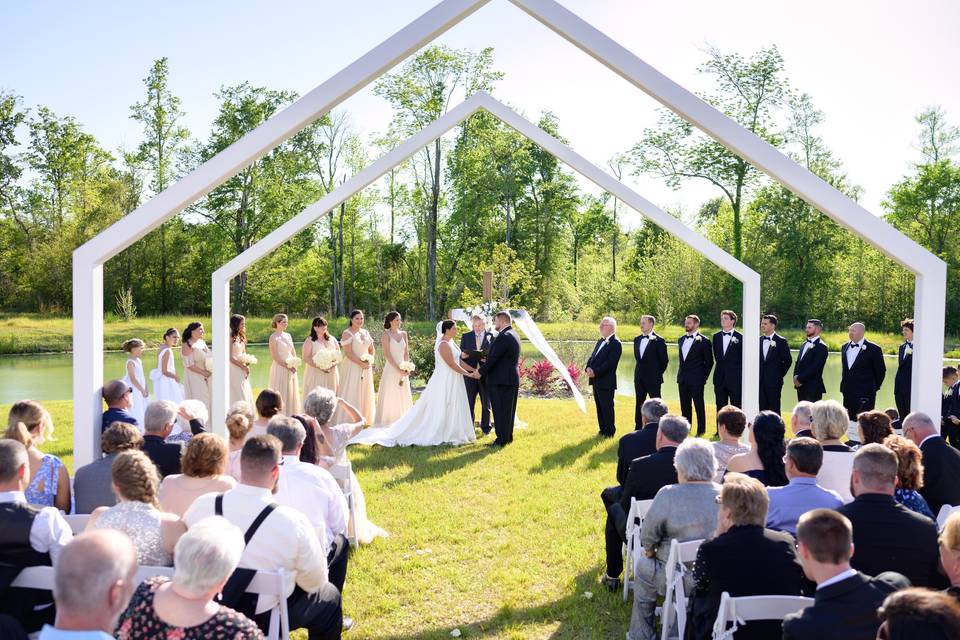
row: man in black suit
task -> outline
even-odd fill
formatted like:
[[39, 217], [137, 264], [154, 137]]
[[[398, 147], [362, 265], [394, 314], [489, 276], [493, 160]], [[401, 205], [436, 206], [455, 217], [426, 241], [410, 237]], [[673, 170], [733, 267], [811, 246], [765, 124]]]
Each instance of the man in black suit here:
[[495, 327], [499, 333], [491, 343], [489, 352], [480, 368], [480, 373], [484, 378], [487, 386], [494, 422], [496, 437], [492, 445], [503, 446], [512, 442], [517, 400], [519, 387], [519, 374], [518, 365], [520, 353], [520, 339], [512, 328], [512, 321], [509, 313], [501, 311], [495, 316]]
[[668, 356], [666, 343], [663, 338], [654, 332], [654, 328], [656, 320], [653, 315], [643, 315], [640, 320], [641, 334], [634, 339], [633, 344], [635, 361], [634, 382], [636, 402], [635, 417], [635, 428], [640, 428], [642, 421], [641, 407], [647, 398], [660, 398], [663, 375], [668, 365]]
[[778, 318], [772, 314], [765, 314], [761, 320], [761, 325], [759, 379], [759, 411], [769, 410], [781, 415], [781, 394], [784, 378], [793, 362], [788, 343], [785, 338], [776, 333]]
[[656, 442], [657, 451], [653, 454], [634, 460], [630, 465], [619, 501], [608, 504], [605, 529], [606, 571], [602, 581], [611, 591], [616, 591], [620, 585], [619, 577], [623, 570], [622, 546], [626, 538], [626, 524], [632, 498], [639, 500], [653, 499], [659, 490], [664, 486], [677, 483], [678, 479], [674, 463], [674, 457], [678, 446], [689, 434], [690, 426], [686, 419], [668, 414], [661, 418], [658, 427]]
[[184, 442], [166, 443], [165, 439], [171, 432], [177, 418], [177, 407], [173, 402], [165, 400], [159, 400], [151, 403], [147, 406], [144, 418], [144, 439], [143, 450], [155, 464], [161, 477], [181, 473], [181, 458], [184, 448]]
[[794, 438], [807, 437], [816, 439], [813, 433], [813, 422], [812, 413], [813, 403], [808, 401], [799, 401], [795, 406], [791, 414], [791, 430], [794, 434]]
[[800, 516], [797, 528], [798, 551], [805, 575], [817, 583], [814, 604], [801, 612], [787, 615], [782, 624], [782, 639], [787, 640], [874, 640], [880, 625], [877, 610], [889, 593], [911, 586], [908, 578], [893, 572], [882, 573], [873, 578], [851, 568], [850, 559], [854, 551], [852, 525], [846, 517], [831, 509], [814, 509]]
[[[485, 322], [483, 317], [476, 315], [471, 318], [473, 331], [464, 333], [460, 339], [461, 358], [466, 364], [475, 369], [480, 366], [480, 360], [471, 356], [467, 351], [483, 351], [488, 350], [493, 337], [491, 333], [485, 329]], [[481, 417], [480, 426], [481, 432], [485, 435], [490, 432], [490, 406], [485, 379], [477, 380], [464, 375], [464, 381], [471, 413], [471, 420], [475, 420], [475, 402], [479, 394], [481, 406]]]
[[717, 411], [728, 404], [742, 409], [742, 334], [735, 330], [737, 319], [737, 314], [730, 310], [723, 310], [720, 315], [721, 331], [716, 332], [712, 337], [713, 356], [715, 363], [713, 382], [715, 393]]
[[939, 571], [939, 552], [936, 523], [928, 517], [907, 509], [894, 499], [898, 467], [898, 456], [891, 450], [877, 443], [863, 445], [854, 455], [851, 484], [855, 500], [839, 508], [838, 512], [847, 517], [852, 524], [855, 553], [851, 563], [854, 569], [870, 575], [877, 575], [886, 571], [894, 571], [907, 577], [913, 585], [940, 588], [948, 586]]
[[656, 453], [656, 440], [659, 421], [668, 411], [668, 407], [661, 398], [652, 398], [644, 401], [641, 408], [642, 416], [642, 425], [634, 431], [623, 436], [618, 443], [617, 483], [621, 486], [625, 483], [627, 474], [631, 463], [638, 458]]
[[894, 397], [899, 416], [904, 417], [910, 413], [911, 399], [913, 340], [914, 322], [912, 318], [907, 318], [901, 322], [901, 328], [904, 339], [898, 350], [898, 366], [894, 383]]
[[938, 514], [943, 505], [960, 506], [960, 452], [949, 445], [937, 432], [936, 425], [928, 415], [920, 412], [913, 412], [903, 419], [903, 435], [918, 445], [922, 453], [923, 473], [923, 486], [919, 491], [927, 502], [934, 514]]
[[843, 398], [843, 404], [847, 411], [849, 420], [856, 423], [858, 413], [875, 409], [876, 394], [884, 380], [886, 369], [882, 352], [878, 345], [865, 339], [865, 324], [856, 321], [848, 329], [849, 341], [841, 348], [841, 358], [842, 370], [840, 388]]
[[798, 401], [804, 401], [815, 402], [821, 400], [825, 392], [825, 386], [823, 380], [823, 372], [828, 356], [828, 349], [819, 336], [823, 329], [822, 322], [817, 319], [811, 319], [807, 321], [805, 329], [806, 339], [800, 348], [794, 369], [793, 382], [797, 392]]
[[705, 335], [699, 332], [700, 320], [697, 315], [689, 315], [684, 320], [685, 335], [681, 336], [678, 344], [680, 356], [677, 378], [682, 415], [692, 424], [693, 415], [692, 406], [696, 408], [697, 420], [697, 436], [703, 435], [705, 428], [704, 388], [713, 365], [713, 349]]
[[614, 397], [617, 386], [616, 374], [619, 361], [622, 354], [622, 345], [616, 335], [616, 319], [606, 315], [601, 321], [599, 326], [600, 338], [586, 364], [585, 372], [589, 379], [589, 384], [592, 388], [596, 406], [600, 437], [613, 437], [615, 433]]
[[954, 366], [944, 366], [942, 372], [943, 384], [946, 390], [944, 393], [941, 405], [941, 429], [940, 433], [953, 447], [960, 448], [960, 373]]

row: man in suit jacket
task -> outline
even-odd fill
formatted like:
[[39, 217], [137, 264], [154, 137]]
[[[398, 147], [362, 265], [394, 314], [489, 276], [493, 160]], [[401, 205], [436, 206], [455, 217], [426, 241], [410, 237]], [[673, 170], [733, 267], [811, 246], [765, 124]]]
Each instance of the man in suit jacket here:
[[641, 334], [634, 339], [633, 344], [635, 361], [634, 382], [636, 402], [635, 417], [635, 428], [640, 428], [642, 421], [641, 407], [647, 398], [660, 398], [663, 376], [669, 361], [666, 343], [663, 338], [654, 332], [654, 328], [656, 320], [653, 315], [643, 315], [640, 320]]
[[621, 486], [625, 483], [627, 474], [631, 463], [638, 458], [656, 453], [656, 439], [659, 421], [668, 411], [667, 405], [659, 398], [652, 398], [644, 401], [641, 408], [642, 414], [642, 425], [634, 431], [623, 436], [618, 443], [618, 462], [616, 475], [618, 484]]
[[622, 354], [622, 346], [615, 334], [617, 324], [614, 318], [607, 316], [601, 320], [599, 327], [600, 337], [586, 365], [585, 372], [589, 379], [589, 384], [592, 388], [596, 406], [600, 437], [613, 437], [615, 433], [614, 397], [617, 386], [616, 374], [619, 361]]
[[695, 406], [697, 417], [697, 436], [703, 435], [705, 428], [704, 388], [713, 365], [713, 349], [705, 335], [699, 332], [700, 320], [697, 315], [689, 315], [684, 320], [685, 335], [681, 336], [678, 344], [680, 356], [677, 377], [682, 415], [692, 424], [693, 413], [691, 408]]
[[157, 400], [148, 405], [145, 412], [144, 421], [143, 451], [147, 454], [157, 467], [161, 478], [171, 475], [181, 473], [181, 458], [184, 448], [184, 442], [166, 443], [165, 439], [171, 432], [177, 417], [177, 407], [173, 402], [165, 400]]
[[944, 439], [948, 440], [952, 446], [960, 448], [960, 374], [955, 366], [945, 366], [942, 370], [943, 383], [946, 390], [943, 397], [941, 407], [941, 428], [940, 433]]
[[495, 318], [495, 326], [499, 333], [491, 343], [489, 352], [479, 370], [486, 382], [494, 421], [496, 436], [492, 446], [504, 446], [513, 441], [513, 432], [519, 386], [519, 374], [518, 365], [520, 353], [520, 341], [512, 327], [512, 322], [508, 312], [499, 312]]
[[[493, 334], [486, 330], [484, 318], [480, 316], [473, 316], [472, 321], [473, 331], [464, 333], [460, 341], [461, 357], [467, 365], [473, 368], [480, 367], [480, 360], [469, 355], [468, 350], [479, 351], [488, 350], [493, 339]], [[490, 432], [490, 405], [486, 385], [486, 381], [482, 378], [478, 380], [464, 376], [464, 381], [471, 413], [471, 420], [475, 420], [475, 402], [479, 394], [481, 406], [481, 416], [480, 427], [484, 436]]]
[[898, 366], [894, 383], [894, 397], [899, 416], [904, 417], [910, 413], [911, 401], [912, 373], [913, 338], [914, 323], [912, 318], [907, 318], [901, 322], [901, 328], [904, 339], [898, 350]]
[[639, 500], [653, 499], [659, 490], [664, 486], [678, 483], [674, 460], [677, 447], [689, 435], [690, 425], [686, 420], [680, 417], [666, 414], [659, 421], [656, 443], [657, 451], [653, 454], [634, 460], [630, 465], [620, 499], [608, 505], [605, 528], [606, 572], [602, 581], [609, 589], [616, 591], [620, 584], [619, 577], [623, 570], [622, 546], [626, 538], [626, 524], [632, 498]]
[[761, 320], [761, 325], [759, 379], [759, 411], [769, 410], [781, 415], [781, 394], [784, 377], [787, 373], [792, 363], [792, 358], [787, 340], [776, 333], [778, 318], [772, 314], [765, 314]]
[[852, 522], [855, 553], [851, 563], [853, 568], [869, 575], [877, 575], [886, 571], [895, 571], [907, 577], [913, 585], [940, 588], [948, 586], [939, 571], [939, 552], [936, 523], [929, 518], [906, 508], [894, 499], [898, 467], [898, 456], [891, 450], [878, 443], [871, 443], [861, 447], [855, 454], [851, 478], [852, 492], [856, 500], [837, 509]]
[[852, 525], [846, 517], [831, 509], [814, 509], [801, 516], [797, 528], [798, 552], [806, 576], [817, 583], [814, 604], [801, 612], [787, 615], [782, 624], [783, 640], [874, 640], [880, 625], [877, 610], [889, 593], [911, 586], [908, 578], [893, 572], [886, 572], [873, 577], [861, 573], [851, 567], [850, 560], [853, 550]]
[[735, 330], [737, 319], [737, 314], [730, 310], [723, 310], [720, 315], [721, 330], [713, 334], [712, 339], [713, 356], [715, 363], [713, 381], [715, 393], [717, 411], [728, 404], [742, 409], [742, 334]]
[[903, 434], [919, 446], [922, 454], [923, 472], [923, 486], [919, 491], [927, 502], [934, 514], [938, 514], [943, 505], [960, 506], [960, 452], [949, 445], [937, 432], [936, 425], [928, 415], [920, 412], [915, 412], [908, 415], [903, 421]]
[[842, 371], [840, 389], [843, 396], [843, 403], [848, 413], [849, 420], [855, 422], [859, 413], [874, 409], [877, 393], [885, 377], [886, 369], [882, 352], [878, 345], [865, 339], [865, 324], [856, 321], [848, 329], [849, 341], [841, 348], [841, 357]]
[[820, 337], [823, 328], [821, 320], [811, 319], [807, 321], [805, 329], [806, 339], [800, 348], [794, 369], [793, 384], [796, 389], [798, 401], [804, 401], [815, 402], [821, 400], [825, 392], [825, 386], [823, 380], [823, 371], [829, 354], [827, 346], [823, 342]]

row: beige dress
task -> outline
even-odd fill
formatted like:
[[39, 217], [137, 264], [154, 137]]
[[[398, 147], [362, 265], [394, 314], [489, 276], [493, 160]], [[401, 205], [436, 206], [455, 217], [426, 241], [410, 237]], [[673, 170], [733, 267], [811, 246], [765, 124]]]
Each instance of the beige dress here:
[[[340, 375], [338, 366], [334, 366], [328, 373], [319, 369], [311, 364], [307, 364], [305, 356], [304, 359], [304, 373], [303, 394], [304, 398], [310, 391], [319, 386], [332, 390], [335, 394], [338, 392]], [[339, 351], [339, 347], [337, 342], [332, 336], [325, 340], [311, 340], [311, 358], [320, 350], [324, 350]]]
[[[230, 367], [230, 406], [239, 401], [244, 401], [253, 405], [253, 396], [249, 376], [245, 375], [242, 369], [231, 362]], [[231, 348], [231, 357], [238, 360], [242, 355], [246, 353], [245, 344], [239, 340], [233, 342]]]
[[183, 382], [185, 399], [194, 399], [203, 402], [209, 415], [211, 415], [211, 390], [210, 379], [191, 370], [190, 366], [194, 366], [200, 369], [205, 369], [205, 359], [210, 356], [210, 351], [205, 342], [201, 339], [192, 344], [192, 352], [188, 355], [184, 355], [181, 349], [181, 353], [184, 366], [184, 373]]
[[[341, 368], [340, 385], [338, 395], [358, 409], [368, 423], [372, 423], [375, 415], [373, 368], [364, 369], [345, 356]], [[342, 340], [341, 344], [344, 350], [351, 349], [354, 356], [358, 358], [368, 352], [369, 347], [373, 344], [372, 338], [367, 330], [363, 329], [358, 333], [354, 333], [348, 330], [346, 339]]]
[[[300, 413], [302, 410], [298, 377], [298, 372], [292, 372], [272, 359], [268, 387], [280, 394], [282, 401], [282, 414], [290, 416]], [[285, 360], [292, 356], [296, 356], [296, 351], [290, 334], [285, 332], [278, 338], [271, 336], [271, 340], [275, 341], [275, 348], [280, 359]]]
[[[409, 376], [402, 376], [400, 371], [385, 358], [383, 372], [381, 376], [377, 402], [376, 418], [373, 426], [387, 426], [399, 419], [411, 408], [413, 403], [409, 380]], [[399, 341], [394, 339], [388, 335], [388, 347], [393, 360], [398, 363], [403, 362], [406, 349], [406, 339], [404, 335]]]

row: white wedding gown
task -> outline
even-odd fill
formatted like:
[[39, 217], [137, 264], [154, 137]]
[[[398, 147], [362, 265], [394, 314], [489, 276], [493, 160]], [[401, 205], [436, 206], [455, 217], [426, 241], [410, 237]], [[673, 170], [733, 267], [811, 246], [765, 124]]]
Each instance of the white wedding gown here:
[[446, 342], [451, 349], [454, 360], [459, 362], [461, 351], [452, 340], [440, 340], [435, 347], [435, 369], [426, 387], [412, 407], [398, 420], [386, 427], [370, 427], [358, 434], [348, 443], [387, 446], [428, 446], [446, 444], [460, 445], [475, 441], [474, 425], [471, 418], [463, 376], [452, 369], [439, 354], [440, 345]]

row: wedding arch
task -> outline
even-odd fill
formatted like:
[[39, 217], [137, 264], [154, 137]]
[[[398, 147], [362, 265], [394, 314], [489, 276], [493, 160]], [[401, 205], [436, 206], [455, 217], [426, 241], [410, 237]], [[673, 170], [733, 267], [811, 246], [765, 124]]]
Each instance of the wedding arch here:
[[[74, 459], [79, 466], [94, 459], [99, 440], [98, 424], [102, 406], [99, 390], [103, 380], [103, 264], [242, 169], [373, 81], [411, 54], [472, 14], [491, 0], [444, 0], [313, 90], [74, 251], [73, 258], [73, 345]], [[915, 274], [916, 337], [913, 361], [912, 406], [938, 416], [940, 369], [943, 350], [946, 277], [946, 264], [906, 236], [657, 70], [554, 0], [508, 0], [517, 7], [710, 136]], [[746, 353], [745, 393], [753, 393], [758, 356]], [[213, 380], [219, 397], [225, 386], [226, 360], [221, 357]], [[750, 338], [758, 333], [745, 316], [745, 349], [752, 350]], [[218, 341], [226, 332], [224, 327], [214, 326]], [[214, 426], [224, 417], [215, 411]]]

